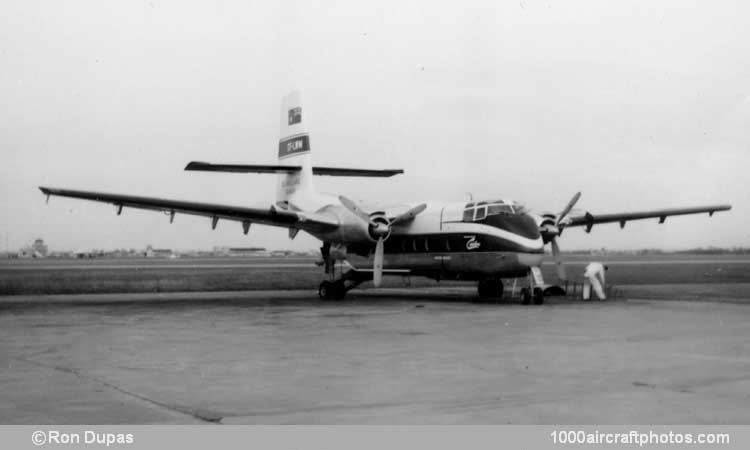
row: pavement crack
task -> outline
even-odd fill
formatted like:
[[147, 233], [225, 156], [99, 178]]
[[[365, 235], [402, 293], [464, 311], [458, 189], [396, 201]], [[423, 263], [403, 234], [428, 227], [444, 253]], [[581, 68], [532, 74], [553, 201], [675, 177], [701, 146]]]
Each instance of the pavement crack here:
[[14, 357], [13, 359], [33, 365], [44, 368], [74, 375], [79, 378], [88, 381], [94, 382], [128, 396], [168, 410], [190, 416], [199, 420], [211, 423], [220, 423], [223, 417], [211, 411], [201, 410], [165, 403], [126, 389], [104, 380], [84, 373], [77, 369], [73, 368], [56, 365], [49, 365], [25, 358], [21, 357]]

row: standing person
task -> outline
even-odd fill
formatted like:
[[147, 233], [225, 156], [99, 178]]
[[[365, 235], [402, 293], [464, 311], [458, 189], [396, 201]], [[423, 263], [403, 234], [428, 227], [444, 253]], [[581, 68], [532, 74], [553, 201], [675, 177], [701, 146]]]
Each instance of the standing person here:
[[590, 293], [592, 285], [597, 297], [601, 300], [605, 300], [606, 296], [604, 291], [605, 283], [605, 272], [609, 267], [598, 262], [592, 262], [586, 266], [584, 276], [583, 299], [588, 301], [590, 298]]

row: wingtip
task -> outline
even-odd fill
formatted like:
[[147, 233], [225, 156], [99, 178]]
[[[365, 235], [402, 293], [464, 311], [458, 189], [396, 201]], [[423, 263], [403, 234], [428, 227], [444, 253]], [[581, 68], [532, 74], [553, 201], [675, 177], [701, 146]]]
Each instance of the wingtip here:
[[185, 166], [184, 170], [186, 171], [195, 170], [200, 170], [200, 169], [211, 165], [211, 164], [207, 162], [197, 161], [191, 161]]

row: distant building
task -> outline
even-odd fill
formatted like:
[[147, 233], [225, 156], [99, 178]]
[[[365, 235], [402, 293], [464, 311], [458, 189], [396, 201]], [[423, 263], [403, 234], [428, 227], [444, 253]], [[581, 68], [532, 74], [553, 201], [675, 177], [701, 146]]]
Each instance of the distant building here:
[[22, 248], [19, 253], [19, 257], [24, 258], [45, 258], [48, 254], [48, 247], [41, 238], [37, 238], [30, 246]]
[[228, 249], [227, 255], [231, 257], [258, 256], [265, 253], [266, 249], [262, 247], [233, 247]]
[[35, 254], [39, 255], [43, 257], [46, 257], [48, 253], [48, 248], [47, 246], [41, 238], [37, 238], [32, 245], [32, 248], [35, 253]]
[[267, 254], [266, 248], [260, 247], [214, 247], [214, 256], [235, 257], [264, 256], [268, 255]]
[[80, 249], [79, 249], [72, 252], [72, 256], [75, 258], [82, 259], [93, 258], [94, 256], [93, 252]]
[[163, 258], [170, 258], [175, 256], [174, 252], [170, 249], [160, 249], [154, 248], [150, 245], [148, 245], [143, 255], [148, 258], [160, 257]]

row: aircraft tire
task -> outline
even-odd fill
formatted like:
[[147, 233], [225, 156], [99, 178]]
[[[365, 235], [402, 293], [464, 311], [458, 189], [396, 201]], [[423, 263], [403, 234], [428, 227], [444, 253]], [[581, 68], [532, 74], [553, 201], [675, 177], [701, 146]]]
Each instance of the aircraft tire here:
[[479, 297], [483, 299], [498, 299], [502, 298], [503, 292], [504, 287], [501, 279], [486, 279], [478, 281], [477, 289]]
[[480, 280], [477, 285], [477, 291], [479, 298], [485, 298], [490, 297], [490, 294], [487, 281], [485, 280]]
[[332, 288], [333, 294], [332, 298], [339, 300], [344, 299], [347, 292], [345, 282], [342, 280], [340, 280], [332, 283]]
[[323, 281], [319, 286], [318, 294], [321, 299], [329, 300], [333, 298], [333, 294], [334, 288], [332, 283], [328, 281]]
[[503, 296], [504, 289], [504, 285], [502, 279], [497, 279], [495, 280], [494, 287], [494, 292], [496, 299], [500, 300]]
[[542, 305], [544, 302], [544, 294], [542, 289], [540, 288], [534, 288], [533, 300], [535, 305]]
[[524, 288], [522, 289], [521, 290], [521, 303], [522, 305], [526, 305], [530, 304], [531, 298], [531, 294], [528, 288]]

